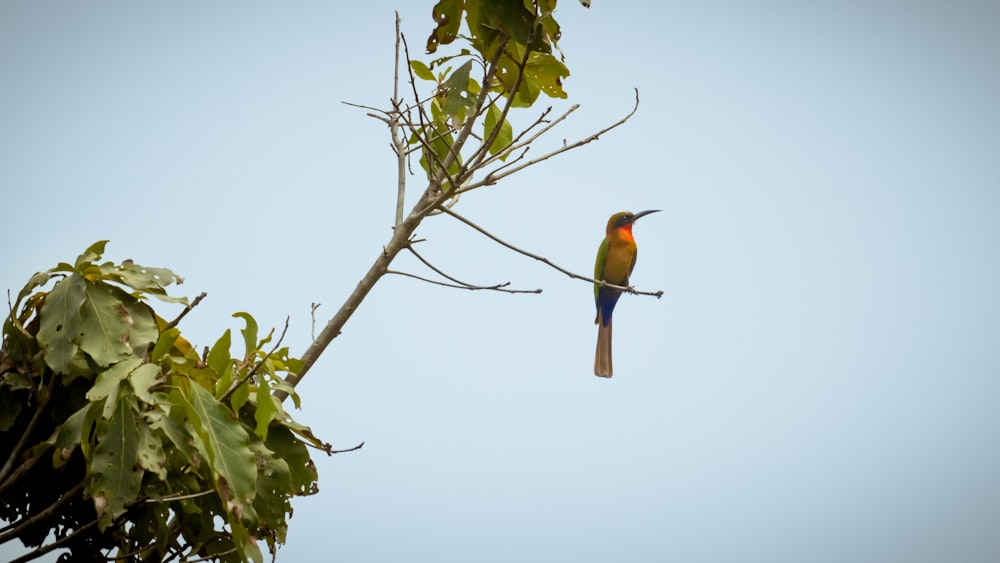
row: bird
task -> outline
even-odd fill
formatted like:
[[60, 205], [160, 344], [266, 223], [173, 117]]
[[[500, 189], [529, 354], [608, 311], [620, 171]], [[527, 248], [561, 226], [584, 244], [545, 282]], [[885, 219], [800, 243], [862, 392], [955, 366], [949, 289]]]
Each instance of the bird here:
[[[661, 210], [649, 210], [636, 213], [624, 211], [613, 214], [608, 221], [606, 228], [606, 235], [599, 248], [595, 265], [594, 279], [620, 286], [629, 287], [629, 277], [636, 263], [637, 247], [632, 231], [633, 225], [639, 218]], [[612, 377], [612, 314], [622, 290], [606, 287], [595, 282], [594, 287], [595, 303], [597, 311], [595, 322], [598, 326], [598, 336], [595, 357], [594, 372], [596, 376], [608, 378]]]

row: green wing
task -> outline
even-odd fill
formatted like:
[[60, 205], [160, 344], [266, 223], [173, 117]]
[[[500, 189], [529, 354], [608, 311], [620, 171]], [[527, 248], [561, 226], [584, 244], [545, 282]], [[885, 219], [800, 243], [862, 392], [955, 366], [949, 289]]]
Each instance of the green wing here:
[[[595, 264], [594, 277], [595, 280], [603, 280], [603, 276], [609, 247], [609, 240], [605, 237], [599, 248]], [[600, 286], [596, 283], [594, 286], [595, 304], [597, 303], [598, 295]]]

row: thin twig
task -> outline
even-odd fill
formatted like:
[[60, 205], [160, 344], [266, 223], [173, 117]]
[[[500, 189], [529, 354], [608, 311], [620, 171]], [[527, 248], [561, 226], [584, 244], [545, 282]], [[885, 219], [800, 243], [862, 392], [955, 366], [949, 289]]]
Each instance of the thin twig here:
[[543, 292], [541, 289], [529, 290], [523, 290], [503, 289], [510, 285], [510, 282], [501, 283], [490, 286], [482, 286], [468, 283], [457, 279], [447, 274], [432, 264], [421, 255], [411, 246], [406, 248], [424, 264], [434, 272], [466, 289], [483, 290], [492, 290], [501, 291], [509, 293], [531, 293], [535, 294]]
[[342, 104], [361, 109], [364, 109], [380, 113], [388, 117], [385, 118], [374, 116], [384, 121], [387, 121], [390, 114], [390, 112], [371, 106], [344, 101], [341, 101]]
[[[527, 150], [533, 142], [551, 130], [564, 120], [571, 114], [580, 108], [580, 104], [573, 104], [569, 109], [556, 119], [551, 121], [544, 119], [552, 110], [551, 106], [530, 126], [523, 131], [505, 148], [485, 159], [481, 164], [480, 169], [504, 158], [508, 154], [521, 149], [523, 146]], [[543, 128], [529, 137], [525, 139], [525, 137], [535, 126], [546, 124]], [[492, 171], [495, 173], [500, 169]]]
[[621, 286], [574, 273], [555, 264], [546, 258], [542, 257], [521, 249], [511, 244], [506, 242], [464, 217], [449, 209], [445, 209], [445, 213], [452, 216], [501, 245], [509, 249], [521, 254], [542, 262], [551, 267], [573, 278], [596, 284], [600, 286], [618, 290], [632, 294], [653, 296], [659, 298], [664, 294], [662, 290], [654, 292], [640, 291], [630, 286]]
[[355, 451], [361, 449], [365, 444], [364, 440], [362, 442], [355, 446], [351, 448], [342, 450], [329, 450], [327, 453], [332, 455], [333, 454], [345, 453]]
[[255, 375], [258, 370], [271, 356], [278, 348], [281, 344], [288, 330], [290, 317], [286, 317], [284, 328], [278, 340], [272, 348], [261, 361], [256, 364], [248, 373], [233, 384], [218, 401], [225, 403], [237, 389]]
[[193, 302], [186, 306], [182, 312], [172, 321], [163, 328], [163, 331], [176, 327], [183, 318], [207, 296], [207, 292], [203, 292], [195, 298]]
[[[407, 70], [409, 75], [411, 87], [415, 102], [419, 102], [420, 98], [416, 85], [416, 76], [414, 74], [408, 49], [408, 43], [405, 38], [405, 34], [400, 34], [407, 64]], [[416, 104], [417, 113], [420, 125], [420, 131], [427, 131], [427, 125], [431, 120], [427, 115], [423, 102]], [[411, 125], [410, 128], [412, 132], [417, 133]], [[421, 135], [417, 134], [418, 141], [421, 139]], [[427, 100], [430, 101], [436, 94]]]
[[311, 305], [311, 318], [312, 324], [311, 331], [312, 341], [315, 341], [316, 337], [315, 335], [316, 317], [316, 312], [321, 305], [320, 303], [313, 302]]
[[[463, 193], [484, 186], [494, 184], [500, 180], [517, 172], [538, 163], [564, 152], [582, 146], [598, 139], [602, 135], [620, 126], [630, 119], [637, 111], [639, 104], [639, 96], [637, 88], [635, 94], [635, 105], [629, 113], [617, 122], [585, 138], [572, 143], [566, 144], [557, 149], [501, 173], [494, 171], [489, 173], [481, 180], [462, 187], [459, 191]], [[542, 130], [539, 135], [549, 129], [547, 128]]]
[[178, 501], [179, 500], [186, 500], [210, 495], [217, 492], [214, 490], [200, 491], [202, 492], [179, 495], [167, 496], [159, 498], [147, 498], [144, 502], [153, 504], [157, 503]]
[[529, 290], [518, 290], [505, 288], [511, 284], [507, 282], [491, 286], [479, 286], [463, 283], [453, 284], [430, 279], [410, 273], [389, 269], [384, 273], [391, 274], [414, 278], [425, 282], [445, 287], [469, 290], [489, 290], [514, 294], [529, 293], [535, 294], [543, 292], [541, 289]]

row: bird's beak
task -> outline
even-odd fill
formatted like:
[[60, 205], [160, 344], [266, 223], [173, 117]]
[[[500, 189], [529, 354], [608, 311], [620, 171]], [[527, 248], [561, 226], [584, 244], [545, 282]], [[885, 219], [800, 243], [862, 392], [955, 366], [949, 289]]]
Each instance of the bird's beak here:
[[640, 218], [647, 215], [658, 212], [662, 211], [660, 210], [647, 210], [634, 214], [632, 221], [634, 222]]

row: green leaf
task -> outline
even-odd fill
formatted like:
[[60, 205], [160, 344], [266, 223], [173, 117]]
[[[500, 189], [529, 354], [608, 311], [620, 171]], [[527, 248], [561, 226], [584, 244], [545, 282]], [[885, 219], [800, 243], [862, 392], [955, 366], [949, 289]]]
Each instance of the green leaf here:
[[21, 302], [37, 288], [47, 283], [54, 275], [51, 271], [47, 272], [39, 272], [35, 274], [30, 278], [28, 283], [23, 287], [18, 296], [14, 306], [15, 311], [19, 307]]
[[316, 483], [318, 476], [314, 465], [309, 456], [309, 451], [306, 445], [300, 440], [287, 428], [279, 425], [272, 428], [266, 441], [267, 447], [288, 464], [291, 489], [296, 495], [308, 495], [317, 492]]
[[242, 425], [234, 419], [233, 413], [198, 384], [186, 385], [187, 397], [190, 408], [192, 426], [203, 442], [208, 456], [208, 461], [216, 476], [215, 483], [218, 491], [225, 504], [226, 510], [238, 520], [249, 514], [256, 491], [256, 466], [254, 457], [249, 448], [250, 439]]
[[91, 401], [98, 401], [104, 399], [116, 392], [121, 381], [128, 377], [130, 373], [142, 363], [142, 360], [138, 358], [129, 358], [112, 366], [108, 369], [98, 374], [91, 389], [86, 393], [86, 398]]
[[119, 394], [105, 432], [94, 448], [89, 471], [95, 477], [88, 488], [98, 516], [98, 526], [101, 531], [106, 530], [125, 510], [126, 505], [136, 499], [140, 489], [141, 475], [136, 466], [136, 461], [139, 445], [139, 432], [133, 412], [135, 407], [134, 397], [123, 388]]
[[[546, 39], [543, 34], [539, 33], [535, 21], [535, 6], [508, 0], [491, 1], [487, 0], [480, 0], [478, 4], [478, 12], [470, 8], [468, 12], [468, 22], [473, 34], [481, 39], [480, 43], [484, 45], [491, 43], [502, 32], [520, 44], [524, 45], [532, 34], [532, 28], [536, 27], [535, 36], [531, 46], [533, 50], [543, 50], [547, 48]], [[483, 54], [487, 59], [492, 58], [493, 52], [489, 50]]]
[[433, 9], [432, 15], [437, 25], [428, 39], [426, 47], [428, 55], [434, 53], [439, 45], [446, 45], [452, 43], [457, 36], [461, 23], [461, 18], [465, 0], [439, 0]]
[[102, 240], [96, 242], [86, 249], [84, 253], [78, 256], [73, 268], [78, 272], [81, 272], [89, 266], [91, 266], [94, 261], [99, 260], [105, 251], [105, 247], [109, 240]]
[[568, 97], [562, 86], [562, 80], [571, 74], [566, 65], [550, 54], [538, 53], [532, 53], [525, 68], [525, 83], [533, 85], [550, 97], [564, 99]]
[[116, 287], [109, 286], [112, 292], [120, 297], [122, 304], [122, 309], [121, 313], [128, 330], [126, 343], [131, 346], [133, 355], [146, 356], [159, 337], [159, 331], [156, 321], [156, 316], [151, 307]]
[[67, 463], [76, 449], [81, 443], [83, 424], [90, 410], [97, 410], [96, 404], [88, 404], [78, 410], [69, 417], [62, 423], [57, 431], [56, 438], [54, 443], [53, 462], [53, 467], [57, 469]]
[[97, 402], [91, 403], [91, 408], [86, 409], [82, 425], [80, 446], [84, 456], [89, 461], [92, 457], [94, 444], [97, 438], [104, 435], [106, 431], [107, 423], [102, 417], [102, 412], [108, 401], [103, 402], [105, 403]]
[[266, 441], [269, 425], [273, 420], [277, 411], [271, 393], [267, 378], [266, 376], [261, 376], [256, 395], [257, 401], [257, 406], [255, 414], [256, 425], [255, 434]]
[[285, 543], [287, 528], [285, 514], [291, 511], [289, 499], [295, 492], [291, 483], [291, 478], [287, 462], [274, 454], [263, 442], [256, 440], [251, 443], [251, 448], [257, 459], [258, 472], [257, 485], [257, 497], [254, 503], [255, 508], [260, 520], [260, 524], [273, 531], [274, 536], [266, 536], [269, 547], [274, 548], [276, 543]]
[[[491, 154], [495, 154], [507, 148], [513, 140], [513, 130], [511, 124], [505, 118], [501, 125], [496, 137], [488, 149]], [[484, 119], [484, 139], [488, 139], [493, 133], [502, 114], [501, 109], [494, 104], [489, 107]], [[502, 161], [506, 159], [508, 154], [500, 158]]]
[[175, 450], [183, 456], [186, 462], [198, 470], [201, 464], [200, 460], [206, 455], [198, 451], [201, 444], [197, 434], [192, 434], [192, 429], [189, 422], [189, 412], [188, 403], [178, 388], [173, 388], [164, 404], [169, 404], [169, 411], [158, 409], [145, 414], [151, 428], [161, 432], [169, 439]]
[[435, 81], [435, 78], [433, 74], [429, 69], [426, 64], [418, 60], [411, 60], [410, 65], [416, 76], [424, 80]]
[[452, 72], [444, 84], [445, 96], [442, 111], [446, 117], [450, 118], [454, 116], [463, 119], [465, 110], [475, 107], [475, 100], [469, 92], [472, 63], [471, 59]]
[[238, 520], [230, 520], [229, 524], [232, 530], [232, 537], [243, 559], [258, 563], [263, 563], [263, 556], [257, 543], [255, 538], [251, 538], [245, 526]]
[[245, 322], [245, 328], [240, 330], [244, 339], [245, 347], [245, 351], [244, 358], [250, 358], [256, 351], [258, 347], [257, 341], [258, 335], [258, 326], [254, 318], [249, 314], [245, 312], [238, 312], [231, 315], [235, 318], [242, 318]]
[[81, 308], [85, 299], [85, 280], [79, 274], [75, 273], [59, 281], [48, 295], [40, 313], [40, 325], [37, 337], [45, 358], [45, 363], [57, 374], [68, 374], [71, 361], [79, 349], [77, 342], [82, 328]]
[[15, 372], [9, 372], [4, 374], [3, 385], [13, 391], [20, 390], [28, 390], [36, 388], [34, 384], [29, 376]]
[[174, 345], [180, 335], [180, 329], [173, 327], [160, 334], [150, 355], [150, 360], [154, 362], [159, 361], [163, 356], [167, 354]]
[[140, 419], [138, 423], [138, 428], [140, 437], [137, 455], [137, 459], [140, 466], [144, 469], [157, 475], [161, 481], [167, 481], [166, 455], [162, 441], [157, 433], [148, 425]]
[[[232, 393], [229, 400], [234, 412], [239, 412], [249, 399], [250, 391], [250, 387], [247, 382], [243, 382]], [[244, 373], [246, 370], [240, 373], [240, 379], [244, 378]]]
[[23, 399], [16, 396], [10, 387], [3, 385], [0, 389], [0, 432], [6, 432], [14, 425], [25, 401]]
[[138, 399], [147, 404], [154, 404], [156, 400], [152, 392], [152, 388], [161, 382], [161, 370], [158, 365], [146, 363], [133, 370], [128, 376], [134, 392]]
[[114, 274], [107, 277], [116, 277], [124, 284], [141, 293], [148, 293], [165, 302], [188, 304], [187, 297], [172, 297], [168, 295], [165, 289], [168, 285], [181, 283], [182, 279], [170, 270], [165, 268], [146, 267], [127, 261], [114, 269]]
[[207, 365], [215, 374], [216, 378], [214, 382], [214, 392], [215, 396], [221, 398], [235, 382], [233, 370], [233, 363], [230, 356], [231, 338], [231, 332], [228, 328], [211, 348], [207, 357]]
[[[135, 309], [127, 307], [111, 287], [103, 283], [87, 282], [84, 287], [85, 299], [81, 309], [81, 332], [79, 346], [99, 366], [106, 367], [131, 355], [130, 326], [134, 321], [132, 315]], [[154, 336], [150, 341], [156, 341]]]

